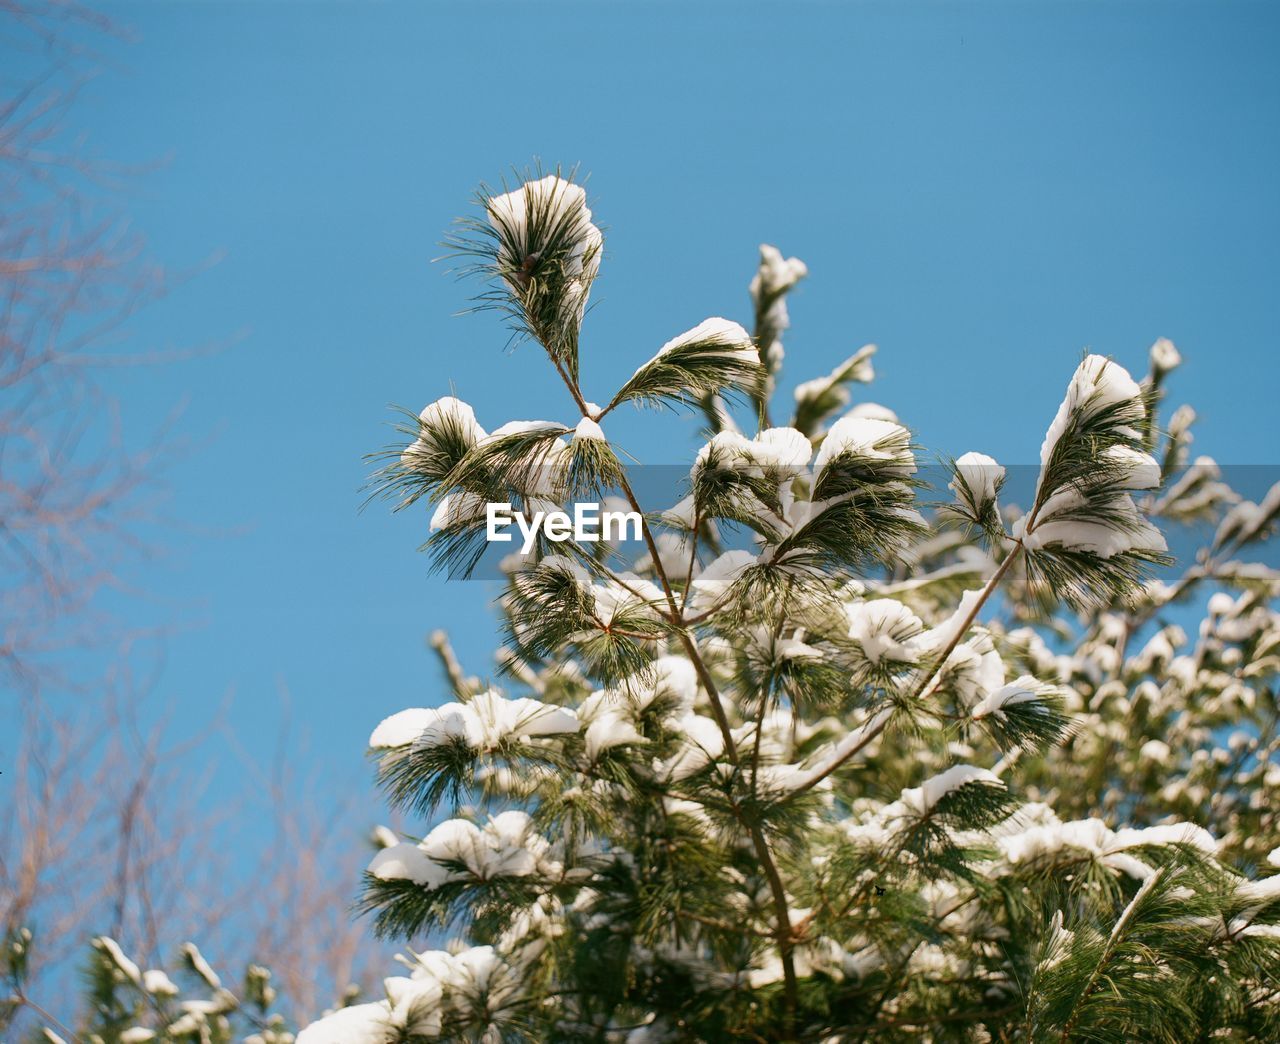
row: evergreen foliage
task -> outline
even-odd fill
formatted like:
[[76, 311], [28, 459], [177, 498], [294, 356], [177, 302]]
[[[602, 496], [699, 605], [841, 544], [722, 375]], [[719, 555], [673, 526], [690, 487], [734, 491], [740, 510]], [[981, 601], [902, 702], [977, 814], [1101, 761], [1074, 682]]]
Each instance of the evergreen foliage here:
[[[481, 432], [447, 470], [397, 450], [379, 481], [402, 503], [531, 490], [560, 506], [575, 493], [614, 494], [641, 510], [601, 422], [622, 402], [701, 404], [710, 426], [679, 505], [647, 505], [646, 557], [632, 564], [566, 543], [506, 563], [504, 685], [435, 709], [409, 710], [379, 727], [372, 746], [391, 803], [437, 825], [382, 851], [366, 873], [364, 904], [381, 932], [408, 940], [430, 929], [458, 933], [449, 948], [412, 955], [384, 1004], [365, 1008], [367, 1040], [755, 1041], [1275, 1040], [1280, 1011], [1280, 878], [1275, 814], [1279, 573], [1234, 558], [1271, 530], [1280, 494], [1245, 505], [1203, 459], [1186, 468], [1189, 419], [1181, 412], [1161, 429], [1158, 411], [1177, 350], [1159, 341], [1145, 382], [1098, 355], [1082, 360], [1043, 441], [1035, 493], [1025, 513], [1003, 503], [1005, 468], [976, 452], [947, 462], [950, 499], [931, 505], [910, 434], [884, 406], [850, 404], [849, 385], [872, 379], [870, 346], [797, 391], [792, 427], [768, 427], [790, 291], [807, 270], [768, 246], [751, 286], [756, 334], [718, 318], [670, 341], [600, 409], [589, 402], [561, 346], [581, 343], [577, 297], [541, 300], [536, 321], [511, 270], [535, 270], [561, 243], [517, 236], [538, 224], [537, 199], [578, 200], [562, 224], [579, 229], [590, 214], [571, 180], [524, 190], [530, 217], [481, 197], [496, 238], [526, 253], [474, 252], [489, 292], [548, 353], [609, 467], [577, 465], [564, 437], [579, 421], [537, 427], [538, 452]], [[1156, 521], [1215, 523], [1212, 545], [1178, 574]], [[414, 445], [450, 444], [441, 400], [423, 411]], [[1209, 613], [1192, 645], [1176, 622], [1188, 601], [1209, 597]], [[752, 549], [723, 551], [724, 526], [751, 532]], [[750, 402], [760, 428], [744, 434], [729, 403]], [[302, 1034], [304, 1044], [339, 1041], [324, 1020]]]
[[[796, 391], [792, 426], [769, 427], [789, 294], [806, 269], [767, 246], [751, 287], [755, 332], [716, 318], [667, 343], [600, 409], [582, 391], [580, 352], [585, 303], [604, 242], [573, 178], [538, 174], [508, 193], [486, 193], [455, 244], [488, 283], [482, 297], [543, 349], [578, 408], [578, 417], [482, 429], [470, 405], [444, 397], [423, 410], [376, 478], [398, 507], [433, 504], [427, 551], [442, 568], [468, 570], [483, 552], [486, 500], [562, 507], [575, 496], [614, 497], [645, 514], [645, 556], [633, 563], [588, 544], [546, 543], [505, 563], [499, 688], [476, 683], [444, 652], [450, 702], [405, 710], [378, 725], [368, 744], [389, 802], [421, 823], [421, 836], [389, 837], [366, 871], [362, 904], [378, 932], [406, 942], [406, 974], [385, 980], [385, 998], [341, 1007], [300, 1033], [297, 1044], [384, 1044], [429, 1041], [1268, 1041], [1280, 1039], [1280, 741], [1276, 686], [1280, 657], [1279, 572], [1244, 559], [1280, 514], [1280, 487], [1255, 504], [1239, 499], [1206, 458], [1187, 466], [1191, 414], [1159, 414], [1177, 350], [1157, 341], [1145, 381], [1097, 355], [1081, 361], [1043, 441], [1033, 498], [1024, 512], [1004, 503], [1005, 469], [982, 453], [947, 461], [941, 489], [927, 487], [910, 433], [885, 406], [850, 403], [850, 385], [872, 380], [871, 346]], [[641, 506], [606, 430], [609, 412], [624, 403], [700, 405], [709, 423], [680, 504]], [[206, 1011], [198, 1033], [107, 999], [138, 984], [118, 958], [100, 967], [104, 1042], [215, 1039], [220, 1012]], [[1193, 522], [1213, 531], [1198, 557], [1176, 563], [1158, 526]], [[735, 525], [752, 535], [751, 549], [725, 550], [719, 536]], [[749, 404], [758, 430], [743, 432], [733, 401]], [[127, 1037], [130, 1019], [156, 1035]], [[1183, 624], [1208, 605], [1194, 636]]]

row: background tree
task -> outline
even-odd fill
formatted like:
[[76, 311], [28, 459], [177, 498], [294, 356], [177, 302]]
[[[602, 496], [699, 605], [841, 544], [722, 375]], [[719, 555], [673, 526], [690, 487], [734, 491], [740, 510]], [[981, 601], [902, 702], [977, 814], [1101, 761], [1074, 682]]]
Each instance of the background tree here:
[[140, 961], [157, 963], [193, 936], [239, 963], [268, 952], [298, 1017], [316, 1013], [359, 973], [358, 934], [345, 916], [348, 875], [338, 868], [356, 853], [314, 851], [285, 867], [265, 855], [251, 876], [234, 871], [214, 832], [230, 830], [237, 815], [267, 824], [282, 839], [331, 834], [346, 809], [317, 814], [300, 796], [306, 788], [283, 763], [234, 798], [218, 824], [202, 811], [204, 772], [219, 725], [216, 715], [203, 733], [177, 739], [145, 703], [157, 680], [145, 650], [156, 632], [128, 624], [107, 608], [110, 596], [129, 589], [132, 566], [154, 551], [163, 526], [163, 467], [183, 450], [179, 436], [167, 428], [136, 449], [136, 432], [126, 432], [127, 406], [105, 390], [104, 373], [117, 367], [172, 361], [178, 353], [137, 348], [127, 325], [137, 310], [166, 293], [174, 279], [150, 258], [124, 207], [123, 190], [139, 175], [91, 153], [76, 104], [107, 62], [101, 51], [118, 42], [122, 31], [88, 6], [40, 0], [0, 0], [0, 302], [0, 733], [0, 936], [11, 941], [13, 998], [0, 1006], [0, 1037], [13, 1040], [35, 1021], [34, 1004], [65, 1026], [79, 1024], [74, 982], [90, 938], [102, 932], [121, 940]]

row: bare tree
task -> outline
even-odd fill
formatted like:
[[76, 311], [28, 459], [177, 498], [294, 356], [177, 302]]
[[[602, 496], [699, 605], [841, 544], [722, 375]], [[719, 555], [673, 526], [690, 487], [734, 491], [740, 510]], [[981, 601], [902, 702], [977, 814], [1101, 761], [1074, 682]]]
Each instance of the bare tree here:
[[[245, 788], [231, 795], [209, 793], [213, 759], [208, 756], [221, 733], [217, 717], [188, 740], [171, 741], [165, 721], [142, 727], [135, 691], [127, 688], [83, 704], [80, 713], [42, 714], [36, 701], [29, 702], [0, 822], [0, 929], [35, 928], [23, 998], [70, 1024], [78, 1016], [59, 976], [85, 960], [90, 937], [109, 934], [149, 967], [167, 964], [184, 940], [195, 940], [228, 971], [256, 962], [270, 965], [288, 1010], [301, 1020], [318, 1014], [350, 983], [363, 983], [372, 964], [368, 941], [349, 913], [364, 856], [353, 842], [353, 804], [328, 806], [323, 814], [305, 797], [314, 782], [293, 779], [278, 756], [261, 772], [242, 759]], [[246, 839], [256, 840], [260, 854], [236, 861]], [[219, 841], [239, 840], [235, 850]]]
[[[342, 841], [336, 822], [316, 823], [298, 789], [281, 776], [217, 804], [212, 822], [199, 764], [210, 765], [220, 726], [216, 716], [196, 736], [177, 740], [144, 709], [155, 680], [138, 677], [142, 634], [104, 609], [105, 593], [124, 587], [130, 565], [146, 552], [163, 491], [158, 478], [173, 439], [163, 430], [141, 449], [125, 444], [121, 404], [103, 391], [103, 369], [172, 357], [132, 346], [126, 325], [137, 309], [167, 292], [172, 278], [151, 260], [120, 203], [120, 189], [135, 172], [112, 167], [89, 155], [74, 122], [75, 103], [103, 63], [96, 50], [122, 34], [90, 8], [59, 0], [0, 0], [0, 236], [0, 717], [0, 932], [36, 927], [23, 1002], [47, 1008], [64, 1024], [74, 1024], [76, 1012], [58, 1011], [56, 982], [97, 932], [123, 939], [142, 960], [159, 961], [189, 937], [211, 940], [229, 964], [254, 958], [273, 962], [304, 1016], [331, 1000], [316, 993], [317, 982], [342, 987], [356, 975], [358, 932], [346, 914], [357, 872], [302, 841], [320, 826]], [[240, 817], [269, 825], [299, 856], [286, 860], [271, 851], [248, 881], [221, 843]]]
[[0, 614], [0, 658], [12, 682], [27, 692], [73, 681], [55, 661], [59, 651], [101, 641], [111, 633], [97, 603], [103, 590], [118, 582], [122, 558], [138, 550], [137, 527], [154, 505], [155, 452], [128, 452], [121, 444], [118, 407], [102, 393], [97, 378], [102, 367], [124, 361], [116, 352], [123, 325], [139, 306], [165, 292], [165, 273], [145, 259], [142, 240], [114, 204], [111, 181], [119, 172], [89, 159], [68, 118], [72, 105], [93, 75], [86, 41], [111, 30], [106, 21], [76, 4], [0, 0], [0, 12], [6, 17], [5, 48], [13, 55], [0, 107]]

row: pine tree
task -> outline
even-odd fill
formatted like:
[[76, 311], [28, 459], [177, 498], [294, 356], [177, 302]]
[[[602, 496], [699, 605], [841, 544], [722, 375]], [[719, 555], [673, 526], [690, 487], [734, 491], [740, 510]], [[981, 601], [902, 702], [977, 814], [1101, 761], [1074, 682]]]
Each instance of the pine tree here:
[[[64, 1001], [57, 1016], [36, 1003], [26, 993], [27, 966], [33, 941], [31, 930], [21, 929], [9, 934], [0, 953], [0, 978], [10, 994], [0, 1008], [0, 1031], [10, 1032], [14, 1016], [24, 1007], [33, 1011], [44, 1025], [28, 1039], [43, 1044], [142, 1044], [183, 1041], [204, 1044], [293, 1044], [295, 1038], [284, 1017], [274, 1009], [278, 999], [270, 970], [256, 963], [247, 966], [240, 991], [229, 988], [195, 945], [187, 942], [180, 948], [180, 962], [172, 977], [164, 968], [142, 969], [112, 937], [94, 938], [84, 976], [85, 992], [78, 1019], [74, 1002]], [[354, 993], [348, 989], [347, 1002], [354, 1000]]]
[[[807, 268], [766, 245], [751, 287], [755, 332], [717, 317], [668, 342], [601, 408], [580, 385], [583, 314], [603, 246], [581, 186], [554, 173], [479, 197], [480, 215], [453, 240], [520, 337], [540, 345], [580, 412], [578, 420], [508, 424], [486, 433], [469, 405], [448, 397], [426, 407], [378, 478], [399, 507], [434, 505], [426, 551], [444, 568], [473, 569], [485, 550], [484, 504], [552, 505], [616, 496], [646, 515], [639, 563], [589, 544], [545, 541], [506, 567], [500, 685], [487, 686], [451, 670], [452, 702], [393, 715], [370, 738], [380, 780], [393, 805], [436, 825], [384, 848], [368, 868], [363, 903], [381, 934], [404, 939], [455, 930], [451, 947], [408, 956], [409, 976], [387, 981], [387, 1001], [344, 1010], [302, 1033], [301, 1044], [343, 1040], [619, 1041], [1280, 1039], [1280, 883], [1275, 792], [1280, 573], [1237, 557], [1269, 532], [1280, 505], [1280, 486], [1257, 505], [1239, 501], [1206, 459], [1186, 467], [1190, 414], [1158, 423], [1166, 376], [1181, 361], [1169, 341], [1156, 342], [1145, 381], [1096, 354], [1081, 361], [1043, 441], [1035, 488], [1025, 512], [1001, 504], [1005, 469], [976, 452], [948, 462], [948, 490], [927, 490], [910, 432], [883, 406], [850, 404], [850, 386], [872, 379], [871, 347], [797, 390], [790, 426], [769, 427], [790, 293]], [[623, 455], [607, 437], [609, 414], [626, 404], [701, 407], [709, 423], [678, 505], [640, 505]], [[1179, 574], [1157, 523], [1217, 522], [1209, 547]], [[1209, 612], [1192, 647], [1174, 620], [1209, 593]], [[748, 404], [758, 430], [740, 431], [733, 402]], [[749, 531], [750, 548], [725, 549], [726, 532]]]

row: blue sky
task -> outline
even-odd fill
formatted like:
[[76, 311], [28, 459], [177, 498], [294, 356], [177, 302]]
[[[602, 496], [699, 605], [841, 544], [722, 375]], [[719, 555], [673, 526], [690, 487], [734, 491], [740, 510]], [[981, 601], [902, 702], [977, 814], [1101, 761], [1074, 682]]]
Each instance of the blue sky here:
[[[493, 315], [456, 316], [472, 289], [429, 261], [478, 182], [535, 158], [584, 168], [608, 250], [584, 341], [584, 386], [599, 402], [663, 341], [712, 314], [748, 320], [747, 284], [762, 240], [805, 259], [812, 273], [793, 299], [787, 389], [875, 341], [880, 377], [867, 396], [892, 406], [934, 452], [987, 451], [1010, 463], [1029, 463], [1084, 347], [1140, 370], [1155, 337], [1173, 338], [1188, 361], [1172, 388], [1201, 412], [1197, 449], [1233, 463], [1274, 463], [1280, 252], [1280, 13], [1270, 4], [501, 4], [130, 3], [107, 8], [137, 35], [85, 96], [79, 118], [99, 152], [124, 160], [164, 160], [132, 189], [127, 205], [158, 259], [177, 270], [217, 261], [139, 317], [131, 331], [137, 348], [225, 346], [193, 360], [110, 375], [131, 438], [143, 443], [178, 404], [186, 454], [167, 474], [173, 525], [121, 610], [141, 625], [170, 624], [155, 700], [181, 729], [197, 727], [229, 694], [229, 723], [252, 760], [275, 748], [282, 686], [310, 740], [301, 770], [340, 790], [366, 779], [363, 739], [385, 713], [443, 698], [423, 636], [447, 626], [469, 670], [485, 673], [495, 641], [485, 585], [433, 578], [415, 548], [426, 535], [426, 515], [360, 509], [365, 455], [389, 442], [390, 403], [417, 408], [452, 389], [475, 405], [486, 428], [514, 418], [569, 419], [572, 406], [535, 350], [506, 351], [507, 336]], [[694, 422], [625, 415], [610, 433], [646, 463], [681, 463], [693, 453]], [[234, 789], [239, 770], [226, 767], [219, 786]]]

